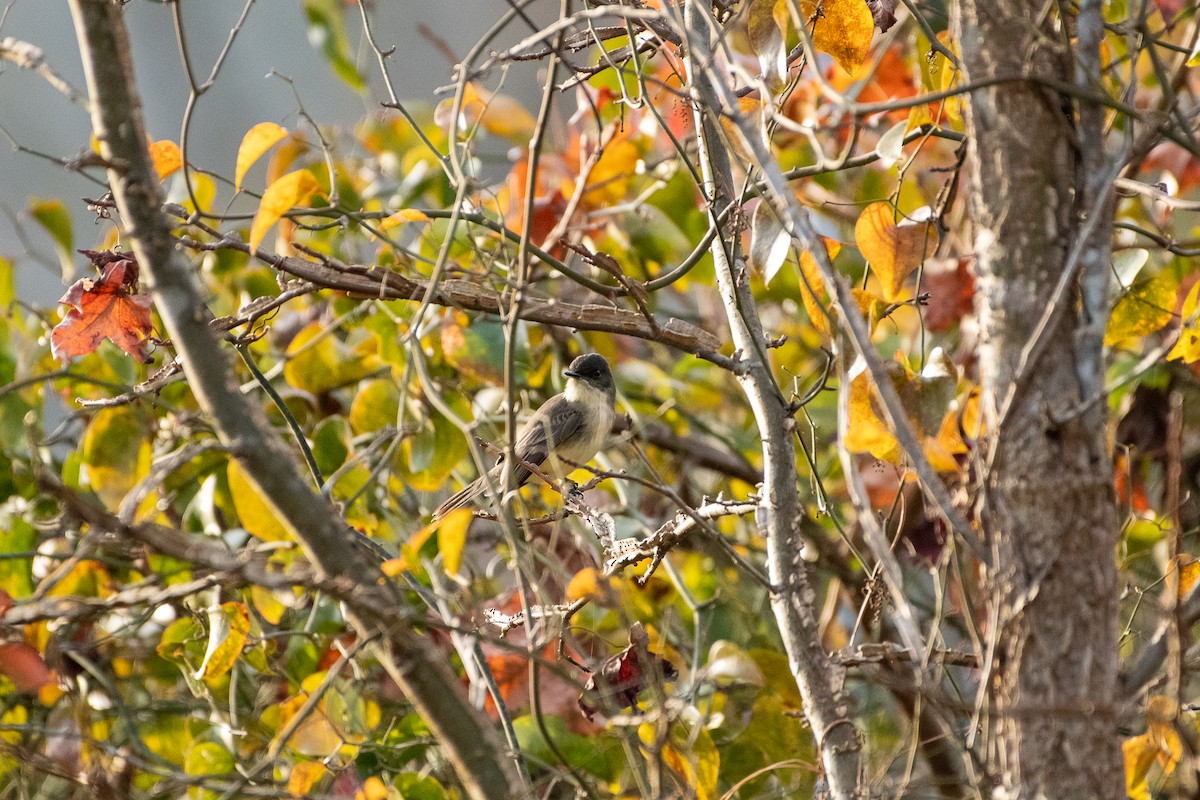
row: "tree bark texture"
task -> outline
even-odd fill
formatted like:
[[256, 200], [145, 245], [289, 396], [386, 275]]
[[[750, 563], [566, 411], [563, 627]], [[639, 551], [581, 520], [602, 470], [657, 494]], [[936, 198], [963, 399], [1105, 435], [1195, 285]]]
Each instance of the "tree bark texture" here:
[[[1065, 19], [1041, 0], [961, 0], [957, 23], [966, 83], [1023, 75], [970, 93], [967, 114], [977, 279], [976, 307], [981, 327], [980, 375], [986, 428], [980, 454], [976, 506], [994, 564], [987, 580], [993, 611], [988, 634], [996, 649], [986, 675], [990, 704], [988, 763], [991, 778], [1013, 797], [1099, 798], [1124, 796], [1122, 757], [1114, 710], [1118, 670], [1115, 546], [1117, 530], [1103, 388], [1103, 353], [1095, 341], [1105, 322], [1088, 296], [1108, 258], [1112, 213], [1096, 178], [1104, 161], [1100, 115], [1072, 89], [1091, 80], [1078, 66], [1091, 56], [1073, 50], [1076, 19]], [[1080, 15], [1099, 13], [1097, 7], [1080, 10]]]

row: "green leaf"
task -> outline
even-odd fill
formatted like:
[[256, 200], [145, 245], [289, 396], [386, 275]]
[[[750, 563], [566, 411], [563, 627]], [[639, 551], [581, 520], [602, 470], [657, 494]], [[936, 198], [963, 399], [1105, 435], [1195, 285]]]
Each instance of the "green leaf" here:
[[[477, 381], [501, 385], [504, 379], [504, 361], [506, 332], [502, 323], [491, 317], [472, 318], [462, 313], [450, 314], [442, 328], [441, 337], [442, 350], [446, 361], [460, 373]], [[527, 337], [518, 334], [514, 358], [515, 372], [513, 380], [521, 385], [528, 380], [528, 352]]]
[[350, 426], [356, 434], [372, 433], [397, 423], [400, 397], [399, 389], [391, 379], [380, 378], [364, 382], [360, 386], [352, 402], [349, 417]]
[[[186, 758], [184, 768], [187, 775], [194, 777], [222, 776], [232, 774], [237, 766], [234, 755], [216, 742], [201, 742], [192, 747]], [[193, 800], [205, 800], [220, 797], [221, 793], [193, 786], [188, 788], [188, 796]]]
[[[203, 644], [205, 633], [200, 623], [192, 617], [184, 617], [174, 621], [164, 630], [156, 650], [159, 656], [186, 669], [190, 668], [190, 663], [198, 663], [204, 652]], [[196, 662], [190, 662], [191, 657]]]
[[366, 81], [357, 68], [351, 54], [350, 45], [342, 15], [342, 5], [334, 0], [305, 0], [304, 9], [309, 25], [309, 42], [320, 48], [336, 75], [357, 92], [366, 88]]
[[30, 212], [34, 219], [41, 224], [50, 235], [60, 262], [61, 273], [64, 283], [73, 283], [75, 274], [72, 223], [70, 212], [61, 200], [44, 200], [32, 199], [30, 207]]
[[445, 800], [447, 796], [445, 789], [432, 777], [410, 772], [398, 775], [393, 784], [404, 800]]
[[35, 548], [37, 538], [35, 529], [25, 520], [6, 513], [7, 519], [0, 520], [3, 524], [3, 529], [0, 533], [0, 556], [6, 556], [0, 559], [0, 589], [14, 599], [20, 599], [29, 596], [33, 592], [32, 567], [32, 557], [10, 558], [11, 554], [31, 552]]
[[[425, 420], [422, 428], [407, 439], [400, 449], [401, 460], [398, 465], [400, 472], [406, 475], [412, 488], [419, 491], [434, 491], [441, 488], [452, 472], [469, 453], [469, 446], [463, 432], [449, 420], [438, 413], [432, 411]], [[469, 402], [463, 394], [444, 398], [450, 406], [461, 419], [471, 419]]]
[[[620, 758], [619, 744], [608, 737], [584, 737], [570, 731], [560, 716], [546, 715], [543, 720], [550, 739], [569, 764], [603, 779], [611, 779], [615, 774], [619, 764], [613, 757]], [[513, 719], [513, 726], [520, 749], [533, 763], [555, 764], [560, 760], [550, 748], [536, 720], [527, 715]]]
[[327, 479], [346, 462], [350, 452], [347, 442], [350, 433], [348, 423], [343, 417], [333, 416], [320, 421], [312, 435], [311, 451], [323, 476]]

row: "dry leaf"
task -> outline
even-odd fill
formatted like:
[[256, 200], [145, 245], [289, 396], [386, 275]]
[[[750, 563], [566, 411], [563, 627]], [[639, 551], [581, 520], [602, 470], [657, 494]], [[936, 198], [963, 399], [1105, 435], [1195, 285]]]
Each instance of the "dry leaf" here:
[[63, 319], [52, 331], [51, 344], [54, 357], [63, 360], [93, 352], [106, 337], [144, 363], [149, 363], [149, 337], [152, 330], [151, 312], [152, 297], [138, 293], [138, 264], [131, 254], [81, 250], [101, 271], [100, 277], [80, 279], [70, 286], [59, 302], [70, 307]]

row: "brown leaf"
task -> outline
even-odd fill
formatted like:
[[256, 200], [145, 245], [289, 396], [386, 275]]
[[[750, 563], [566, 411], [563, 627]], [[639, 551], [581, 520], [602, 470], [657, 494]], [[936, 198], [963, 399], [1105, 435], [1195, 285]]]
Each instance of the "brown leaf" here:
[[866, 4], [870, 11], [876, 27], [882, 32], [888, 31], [897, 21], [894, 12], [895, 5], [894, 0], [866, 0]]
[[70, 286], [59, 302], [70, 307], [63, 319], [52, 331], [51, 341], [53, 357], [63, 360], [93, 352], [106, 337], [144, 363], [149, 363], [149, 339], [152, 328], [151, 313], [152, 297], [138, 293], [138, 265], [132, 255], [111, 252], [79, 251], [90, 258], [101, 271], [100, 277], [81, 279]]
[[974, 278], [966, 259], [952, 258], [948, 259], [931, 259], [927, 261], [921, 280], [921, 290], [929, 295], [928, 302], [924, 304], [922, 314], [928, 329], [933, 332], [943, 332], [953, 327], [966, 315], [973, 312]]

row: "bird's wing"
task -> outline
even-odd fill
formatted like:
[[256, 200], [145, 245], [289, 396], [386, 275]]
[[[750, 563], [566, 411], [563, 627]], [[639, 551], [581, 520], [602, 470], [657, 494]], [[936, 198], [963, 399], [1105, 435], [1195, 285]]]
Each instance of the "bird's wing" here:
[[523, 428], [516, 443], [516, 453], [521, 461], [540, 467], [549, 455], [549, 432], [554, 431], [554, 447], [558, 450], [571, 443], [581, 430], [584, 414], [578, 405], [568, 402], [560, 395], [554, 397], [541, 407]]

